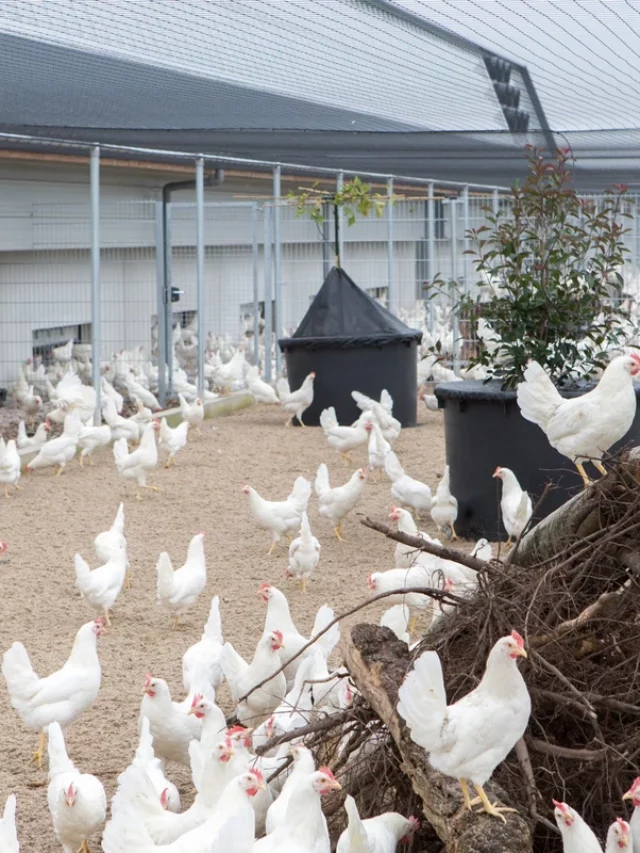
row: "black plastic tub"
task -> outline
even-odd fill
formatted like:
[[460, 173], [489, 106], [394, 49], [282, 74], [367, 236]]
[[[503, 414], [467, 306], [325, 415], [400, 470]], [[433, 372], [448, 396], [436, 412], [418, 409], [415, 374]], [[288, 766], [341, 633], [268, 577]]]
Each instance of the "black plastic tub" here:
[[407, 326], [356, 285], [344, 270], [334, 267], [330, 271], [295, 333], [289, 338], [278, 340], [285, 357], [290, 388], [297, 389], [310, 372], [315, 371], [314, 400], [303, 416], [305, 424], [317, 426], [322, 410], [333, 405], [339, 424], [350, 425], [361, 413], [351, 395], [354, 390], [379, 400], [382, 390], [386, 389], [394, 400], [393, 415], [405, 427], [415, 426], [417, 414], [417, 347], [423, 333]]
[[[506, 538], [500, 520], [500, 481], [491, 477], [497, 466], [508, 467], [514, 471], [522, 487], [531, 495], [534, 505], [549, 481], [554, 484], [536, 514], [536, 521], [544, 518], [583, 488], [582, 480], [570, 460], [551, 447], [542, 428], [522, 418], [514, 390], [502, 392], [499, 382], [464, 381], [436, 385], [435, 392], [439, 405], [444, 411], [446, 458], [450, 467], [451, 491], [458, 501], [458, 518], [455, 531], [468, 538], [486, 537], [492, 541]], [[640, 410], [638, 410], [630, 432], [609, 451], [614, 452], [625, 445], [640, 444]], [[580, 396], [584, 391], [578, 390], [560, 391], [564, 397]], [[587, 471], [596, 479], [600, 474], [587, 463]], [[640, 396], [640, 387], [636, 386], [636, 397]]]

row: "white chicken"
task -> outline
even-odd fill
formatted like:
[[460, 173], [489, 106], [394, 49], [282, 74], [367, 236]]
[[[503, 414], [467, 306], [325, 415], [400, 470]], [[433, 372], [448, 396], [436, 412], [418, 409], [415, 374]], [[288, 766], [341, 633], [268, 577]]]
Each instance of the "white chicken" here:
[[193, 715], [202, 722], [200, 741], [192, 740], [189, 745], [189, 750], [192, 779], [197, 790], [204, 793], [205, 786], [209, 795], [216, 793], [212, 788], [212, 778], [211, 773], [217, 774], [213, 788], [219, 788], [225, 784], [225, 775], [218, 772], [221, 768], [216, 769], [206, 764], [215, 752], [215, 759], [223, 764], [228, 764], [235, 754], [234, 750], [228, 736], [225, 714], [212, 699], [206, 699], [202, 694], [194, 693], [188, 714]]
[[21, 403], [23, 409], [31, 426], [33, 426], [36, 415], [39, 413], [43, 403], [42, 399], [39, 395], [35, 394], [33, 386], [29, 386], [27, 392], [24, 396]]
[[342, 524], [344, 519], [355, 507], [361, 498], [366, 480], [366, 472], [363, 467], [354, 472], [349, 480], [344, 485], [331, 488], [328, 470], [325, 463], [321, 463], [316, 474], [315, 485], [315, 490], [318, 497], [319, 514], [329, 519], [333, 525], [334, 532], [340, 541], [344, 541], [342, 534]]
[[191, 702], [186, 708], [184, 702], [180, 703], [172, 701], [171, 693], [166, 681], [147, 673], [144, 686], [144, 693], [140, 708], [138, 726], [140, 732], [145, 716], [148, 720], [156, 756], [166, 761], [174, 761], [188, 767], [190, 766], [189, 751], [188, 747], [191, 740], [201, 738], [202, 721], [189, 713]]
[[61, 727], [55, 720], [48, 728], [49, 783], [47, 795], [48, 806], [52, 817], [54, 832], [63, 847], [64, 853], [77, 853], [77, 851], [89, 851], [88, 839], [102, 827], [105, 821], [107, 804], [103, 785], [96, 776], [78, 771], [68, 756]]
[[145, 406], [143, 402], [136, 397], [133, 402], [136, 407], [136, 412], [127, 419], [128, 421], [132, 421], [138, 424], [138, 427], [141, 428], [153, 420], [153, 414], [152, 410]]
[[[225, 643], [222, 659], [222, 668], [230, 688], [238, 719], [243, 724], [257, 725], [269, 716], [285, 696], [287, 684], [284, 672], [279, 672], [281, 664], [279, 652], [284, 647], [282, 630], [273, 629], [266, 632], [258, 642], [252, 662], [249, 664], [241, 657], [230, 643]], [[266, 678], [268, 679], [263, 686], [255, 690], [246, 698], [242, 698]], [[278, 673], [269, 679], [271, 673]]]
[[[124, 505], [121, 501], [119, 505], [116, 516], [112, 525], [109, 530], [99, 533], [95, 538], [93, 543], [95, 552], [98, 559], [107, 562], [115, 555], [119, 554], [122, 551], [127, 552], [127, 543], [124, 534], [124, 524], [125, 520], [124, 509]], [[127, 559], [127, 572], [125, 576], [125, 588], [129, 588], [130, 584]]]
[[[258, 593], [267, 605], [264, 629], [266, 633], [277, 628], [282, 634], [283, 644], [279, 652], [279, 657], [282, 664], [287, 664], [284, 671], [288, 684], [292, 686], [297, 670], [306, 657], [313, 655], [316, 649], [321, 650], [325, 658], [328, 658], [339, 641], [340, 636], [339, 625], [335, 625], [302, 654], [289, 664], [286, 662], [295, 655], [310, 641], [300, 633], [293, 622], [287, 598], [280, 590], [268, 583], [263, 583]], [[334, 610], [325, 604], [320, 607], [316, 615], [311, 635], [313, 637], [329, 625], [335, 618]]]
[[365, 820], [361, 820], [355, 800], [349, 794], [345, 801], [345, 807], [348, 817], [348, 825], [339, 838], [335, 853], [395, 853], [398, 844], [403, 841], [410, 842], [414, 834], [419, 827], [419, 822], [414, 816], [407, 818], [395, 812], [387, 812]]
[[352, 391], [352, 397], [362, 412], [358, 422], [375, 421], [379, 426], [386, 441], [393, 443], [399, 435], [401, 430], [401, 423], [393, 417], [393, 399], [387, 390], [383, 388], [380, 398], [380, 403], [356, 391]]
[[195, 428], [198, 434], [201, 434], [201, 428], [205, 415], [204, 406], [201, 398], [197, 397], [193, 403], [189, 403], [182, 394], [178, 394], [182, 419], [187, 422], [189, 426]]
[[472, 806], [468, 788], [469, 781], [474, 785], [484, 812], [505, 820], [503, 812], [514, 810], [499, 808], [490, 802], [483, 788], [495, 770], [523, 735], [527, 727], [531, 711], [531, 699], [524, 680], [517, 667], [516, 659], [527, 656], [522, 637], [515, 631], [496, 642], [489, 655], [484, 675], [478, 686], [451, 706], [447, 706], [445, 689], [440, 659], [435, 651], [426, 651], [417, 660], [413, 669], [406, 677], [399, 691], [398, 713], [406, 720], [412, 740], [426, 750], [431, 767], [460, 781], [465, 807], [470, 810]]
[[155, 755], [153, 744], [153, 737], [151, 733], [150, 723], [147, 717], [143, 716], [140, 721], [138, 746], [132, 764], [145, 770], [155, 789], [157, 796], [166, 803], [166, 808], [173, 813], [179, 813], [181, 806], [180, 795], [176, 786], [165, 777], [162, 760]]
[[320, 415], [320, 424], [329, 445], [339, 453], [346, 466], [351, 464], [350, 452], [367, 443], [369, 439], [365, 424], [358, 421], [355, 426], [340, 426], [333, 406], [322, 411]]
[[[392, 507], [387, 517], [397, 522], [398, 532], [419, 538], [437, 545], [441, 545], [439, 540], [431, 538], [427, 533], [418, 530], [417, 526], [411, 514], [406, 510], [399, 507]], [[424, 564], [433, 562], [431, 556], [423, 552], [418, 551], [412, 546], [397, 542], [394, 557], [396, 568], [408, 568], [421, 562]]]
[[37, 428], [33, 436], [30, 437], [27, 435], [25, 423], [21, 420], [18, 426], [17, 446], [19, 450], [30, 450], [37, 451], [46, 443], [51, 427], [50, 423], [47, 421], [42, 422]]
[[113, 442], [123, 438], [128, 441], [137, 442], [140, 437], [142, 424], [137, 422], [134, 418], [124, 418], [117, 412], [115, 403], [111, 397], [105, 397], [102, 401], [102, 410], [104, 419], [111, 429]]
[[157, 399], [153, 393], [137, 381], [133, 370], [130, 370], [124, 381], [129, 397], [133, 399], [135, 397], [142, 401], [144, 405], [149, 407], [153, 411], [157, 411], [161, 408]]
[[290, 417], [284, 425], [290, 427], [295, 417], [303, 428], [305, 426], [302, 417], [303, 413], [310, 407], [313, 402], [314, 396], [314, 381], [316, 376], [315, 372], [311, 372], [305, 378], [300, 388], [295, 391], [291, 392], [287, 380], [283, 378], [277, 381], [277, 391], [283, 407], [287, 412], [291, 413]]
[[293, 768], [286, 780], [278, 797], [269, 808], [266, 819], [266, 833], [270, 834], [277, 830], [283, 822], [286, 816], [287, 807], [292, 793], [297, 787], [299, 779], [315, 772], [316, 768], [313, 753], [301, 743], [290, 746], [289, 752], [293, 760]]
[[188, 693], [192, 688], [194, 670], [199, 666], [205, 669], [206, 677], [213, 689], [217, 690], [223, 680], [223, 674], [221, 666], [221, 658], [223, 650], [223, 639], [219, 603], [219, 598], [216, 594], [212, 599], [208, 619], [205, 625], [200, 641], [189, 647], [183, 656], [182, 663], [183, 686]]
[[141, 500], [141, 488], [157, 491], [161, 491], [160, 487], [146, 484], [148, 473], [157, 467], [158, 459], [158, 454], [155, 437], [155, 433], [159, 428], [158, 422], [152, 422], [145, 427], [138, 448], [129, 454], [126, 438], [121, 438], [115, 441], [113, 449], [116, 468], [125, 479], [135, 479], [137, 484], [136, 499]]
[[493, 548], [486, 538], [481, 538], [476, 543], [471, 552], [471, 556], [476, 557], [487, 562], [493, 558]]
[[82, 422], [73, 415], [65, 415], [63, 433], [58, 437], [50, 440], [42, 446], [36, 457], [30, 461], [26, 468], [29, 473], [39, 468], [57, 466], [57, 477], [62, 473], [67, 463], [71, 461], [75, 455], [77, 449]]
[[159, 436], [159, 446], [168, 449], [169, 455], [164, 467], [168, 469], [171, 465], [175, 465], [175, 457], [178, 452], [186, 446], [190, 426], [189, 421], [183, 420], [177, 427], [173, 428], [169, 427], [165, 418], [163, 417], [160, 423]]
[[124, 405], [124, 399], [122, 396], [107, 379], [104, 375], [101, 379], [101, 386], [102, 398], [106, 397], [110, 397], [113, 401], [115, 405], [116, 413], [121, 413]]
[[508, 536], [507, 547], [523, 533], [533, 513], [533, 507], [531, 498], [521, 487], [514, 472], [510, 469], [498, 466], [492, 476], [502, 481], [502, 487], [501, 508], [503, 524]]
[[5, 443], [4, 437], [0, 436], [0, 481], [3, 485], [5, 498], [9, 497], [9, 486], [19, 489], [18, 483], [21, 475], [21, 460], [17, 448], [15, 439], [11, 439]]
[[217, 366], [214, 376], [214, 383], [228, 393], [235, 383], [243, 380], [248, 366], [245, 356], [244, 349], [244, 345], [240, 344], [230, 360], [225, 364]]
[[17, 833], [16, 822], [16, 794], [10, 794], [6, 801], [3, 816], [0, 820], [0, 849], [5, 853], [19, 853], [20, 849]]
[[439, 408], [438, 401], [436, 396], [432, 394], [425, 394], [427, 393], [421, 395], [420, 399], [425, 403], [425, 407], [430, 411], [437, 411]]
[[430, 487], [426, 484], [411, 477], [406, 474], [396, 454], [390, 450], [385, 457], [384, 464], [385, 471], [391, 483], [391, 497], [401, 505], [410, 507], [416, 517], [422, 512], [430, 510], [432, 503], [432, 496]]
[[432, 520], [436, 525], [439, 532], [450, 529], [452, 538], [458, 539], [454, 526], [458, 513], [458, 500], [451, 494], [450, 487], [450, 466], [446, 464], [443, 476], [438, 485], [435, 496], [433, 499], [430, 512]]
[[88, 456], [92, 467], [94, 464], [92, 454], [98, 448], [108, 445], [112, 441], [111, 429], [108, 425], [92, 426], [83, 424], [80, 430], [78, 438], [78, 446], [81, 450], [80, 457], [80, 466], [84, 468], [84, 458]]
[[579, 397], [563, 399], [541, 366], [536, 362], [530, 362], [524, 373], [524, 382], [517, 386], [517, 400], [523, 417], [541, 427], [552, 447], [575, 463], [586, 488], [591, 482], [583, 466], [589, 460], [603, 476], [607, 472], [601, 461], [604, 453], [626, 435], [632, 424], [636, 413], [636, 398], [632, 380], [640, 371], [640, 354], [634, 353], [618, 356], [609, 363], [595, 389]]
[[554, 807], [554, 816], [562, 838], [563, 848], [563, 853], [602, 853], [602, 848], [593, 831], [583, 819], [580, 814], [565, 803], [553, 800]]
[[126, 551], [121, 548], [118, 552], [114, 549], [113, 553], [105, 564], [93, 570], [89, 566], [80, 554], [75, 554], [74, 560], [76, 580], [76, 586], [84, 599], [92, 609], [104, 615], [106, 625], [110, 626], [111, 622], [109, 614], [121, 590], [125, 580], [127, 561]]
[[607, 835], [605, 847], [605, 853], [632, 853], [633, 849], [633, 841], [629, 824], [621, 818], [617, 818], [610, 826]]
[[369, 422], [365, 424], [365, 429], [369, 437], [368, 442], [368, 452], [369, 468], [372, 473], [376, 473], [385, 469], [385, 461], [388, 454], [391, 450], [391, 445], [386, 441], [378, 424], [374, 422]]
[[410, 618], [410, 608], [404, 603], [394, 605], [386, 610], [382, 615], [379, 622], [380, 626], [389, 628], [396, 636], [400, 640], [408, 644], [410, 643], [410, 634], [409, 630]]
[[101, 669], [97, 651], [97, 639], [104, 631], [101, 618], [82, 626], [77, 633], [70, 655], [63, 667], [47, 677], [41, 679], [32, 667], [28, 654], [21, 642], [15, 642], [3, 655], [2, 672], [6, 682], [12, 706], [27, 727], [40, 732], [40, 744], [33, 760], [38, 762], [41, 769], [44, 752], [46, 727], [56, 720], [64, 728], [79, 718], [84, 711], [92, 705], [98, 694], [101, 681]]
[[206, 534], [202, 532], [192, 538], [189, 545], [185, 564], [180, 568], [174, 571], [169, 554], [165, 552], [161, 553], [156, 566], [157, 576], [157, 600], [159, 604], [172, 612], [174, 619], [174, 627], [178, 626], [180, 616], [185, 614], [195, 603], [206, 585], [207, 577], [204, 547], [204, 539]]
[[304, 477], [300, 476], [296, 479], [291, 493], [285, 501], [276, 502], [266, 500], [260, 496], [256, 490], [247, 484], [243, 485], [243, 493], [248, 496], [250, 513], [259, 527], [270, 531], [272, 536], [272, 543], [268, 552], [270, 556], [283, 535], [295, 530], [299, 530], [303, 513], [307, 510], [308, 501], [311, 493], [311, 484]]
[[280, 405], [281, 402], [272, 386], [261, 379], [258, 366], [254, 365], [249, 368], [246, 376], [248, 388], [256, 403]]
[[307, 581], [319, 563], [321, 546], [317, 538], [312, 534], [306, 510], [302, 515], [300, 530], [300, 535], [293, 540], [289, 548], [289, 563], [286, 576], [295, 578], [300, 581], [301, 589], [305, 593]]
[[634, 810], [630, 822], [630, 828], [633, 841], [633, 848], [640, 851], [640, 777], [637, 777], [634, 781], [629, 789], [623, 796], [623, 800], [631, 800]]

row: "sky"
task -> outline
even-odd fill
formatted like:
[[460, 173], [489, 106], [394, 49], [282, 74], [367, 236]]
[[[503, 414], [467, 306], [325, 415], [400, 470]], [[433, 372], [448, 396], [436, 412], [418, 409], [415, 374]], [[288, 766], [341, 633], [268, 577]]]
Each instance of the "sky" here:
[[554, 130], [584, 130], [640, 127], [640, 0], [498, 0], [396, 0], [396, 4], [527, 66], [535, 84], [550, 125]]

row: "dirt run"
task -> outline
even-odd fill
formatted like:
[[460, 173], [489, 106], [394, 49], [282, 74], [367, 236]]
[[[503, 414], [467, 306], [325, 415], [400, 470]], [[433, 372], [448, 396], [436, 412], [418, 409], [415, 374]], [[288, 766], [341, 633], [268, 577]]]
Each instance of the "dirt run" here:
[[[256, 407], [205, 423], [201, 437], [194, 435], [172, 469], [159, 468], [148, 482], [161, 486], [162, 493], [146, 492], [144, 502], [135, 502], [132, 483], [123, 481], [115, 471], [111, 449], [95, 454], [96, 467], [82, 470], [75, 459], [57, 479], [48, 468], [22, 477], [23, 490], [0, 498], [0, 539], [8, 541], [8, 550], [0, 561], [2, 588], [0, 652], [17, 639], [25, 644], [37, 673], [44, 676], [58, 669], [68, 657], [76, 630], [93, 615], [75, 589], [74, 554], [79, 551], [93, 568], [97, 565], [91, 542], [97, 533], [110, 527], [120, 500], [124, 500], [133, 587], [118, 598], [112, 628], [98, 641], [103, 683], [96, 703], [65, 733], [69, 755], [79, 769], [99, 776], [110, 798], [118, 775], [131, 761], [137, 741], [137, 720], [146, 672], [166, 679], [176, 699], [183, 699], [181, 665], [183, 652], [200, 638], [212, 595], [220, 594], [224, 637], [249, 659], [262, 630], [265, 608], [256, 593], [261, 582], [270, 581], [288, 594], [294, 620], [302, 633], [309, 633], [317, 608], [327, 601], [338, 613], [368, 596], [367, 573], [393, 567], [393, 545], [349, 516], [344, 525], [345, 543], [338, 543], [327, 520], [318, 518], [315, 494], [308, 505], [311, 527], [322, 543], [322, 558], [305, 595], [283, 576], [288, 561], [284, 547], [268, 558], [269, 534], [253, 527], [241, 486], [246, 480], [268, 499], [284, 500], [298, 474], [313, 478], [320, 462], [327, 461], [333, 485], [346, 481], [350, 472], [336, 453], [329, 448], [320, 429], [283, 429], [284, 414], [273, 408]], [[29, 763], [39, 736], [26, 728], [11, 708], [3, 678], [0, 682], [0, 809], [9, 793], [17, 793], [19, 839], [24, 853], [50, 853], [61, 850], [53, 835], [46, 797], [47, 776]], [[168, 550], [176, 567], [183, 564], [190, 537], [205, 530], [208, 580], [205, 592], [177, 630], [171, 630], [171, 617], [157, 606], [155, 565], [160, 551]], [[394, 448], [408, 473], [435, 486], [444, 466], [442, 415], [420, 406], [419, 428], [403, 431]], [[368, 485], [357, 511], [384, 520], [391, 504], [388, 481]], [[187, 772], [173, 764], [167, 772], [180, 788], [184, 806], [192, 802], [192, 787]], [[366, 463], [366, 447], [353, 454], [357, 466]], [[366, 618], [379, 618], [382, 608], [370, 609]], [[434, 531], [430, 518], [423, 520], [422, 529]], [[218, 700], [229, 703], [225, 687]], [[99, 849], [99, 838], [94, 838], [91, 849]]]

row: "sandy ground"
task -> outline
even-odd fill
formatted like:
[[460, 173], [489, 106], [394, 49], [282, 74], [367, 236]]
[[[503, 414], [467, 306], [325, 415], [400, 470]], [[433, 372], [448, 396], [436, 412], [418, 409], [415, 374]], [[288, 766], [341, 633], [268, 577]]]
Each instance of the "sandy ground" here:
[[[130, 763], [137, 741], [137, 720], [145, 675], [148, 671], [167, 680], [175, 698], [182, 698], [181, 658], [185, 650], [199, 639], [213, 594], [221, 597], [223, 634], [246, 657], [251, 657], [266, 611], [256, 592], [264, 580], [279, 586], [289, 597], [293, 617], [302, 633], [309, 633], [317, 608], [327, 601], [339, 613], [367, 596], [366, 574], [393, 567], [393, 545], [349, 516], [344, 525], [345, 544], [337, 542], [327, 521], [318, 517], [315, 494], [310, 501], [310, 526], [322, 543], [322, 559], [305, 595], [283, 576], [288, 561], [284, 547], [268, 558], [269, 535], [252, 525], [241, 486], [246, 480], [268, 499], [285, 499], [297, 474], [313, 477], [320, 462], [327, 462], [334, 485], [345, 481], [350, 471], [327, 445], [320, 429], [283, 429], [283, 414], [274, 408], [254, 407], [204, 424], [202, 437], [194, 436], [172, 470], [159, 469], [149, 481], [162, 487], [162, 493], [147, 492], [142, 503], [134, 501], [132, 483], [121, 480], [114, 468], [111, 449], [96, 454], [96, 467], [82, 471], [75, 460], [58, 479], [45, 469], [22, 477], [23, 490], [0, 498], [0, 536], [10, 546], [0, 562], [1, 595], [0, 648], [3, 652], [15, 640], [23, 641], [40, 676], [58, 670], [68, 656], [77, 628], [94, 617], [74, 587], [73, 553], [80, 552], [93, 568], [97, 565], [91, 544], [96, 534], [110, 526], [120, 500], [124, 500], [133, 586], [119, 596], [112, 628], [98, 641], [103, 681], [97, 701], [66, 733], [68, 752], [79, 769], [99, 775], [110, 798], [118, 774]], [[53, 834], [46, 798], [47, 775], [29, 763], [39, 736], [25, 727], [10, 706], [5, 683], [0, 680], [0, 809], [8, 793], [17, 793], [19, 838], [24, 853], [50, 853], [61, 849]], [[170, 617], [155, 601], [155, 566], [159, 551], [168, 550], [176, 567], [183, 563], [190, 537], [205, 530], [208, 580], [205, 592], [178, 630], [170, 630]], [[444, 447], [441, 412], [427, 412], [421, 405], [418, 428], [403, 431], [394, 448], [410, 474], [435, 486], [444, 466]], [[391, 502], [387, 483], [368, 484], [357, 512], [385, 520]], [[168, 774], [178, 785], [188, 805], [193, 794], [187, 773], [173, 764]], [[365, 464], [365, 447], [353, 455], [355, 463]], [[382, 608], [364, 611], [377, 619]], [[420, 526], [431, 532], [430, 519]], [[91, 848], [100, 848], [96, 837]]]

